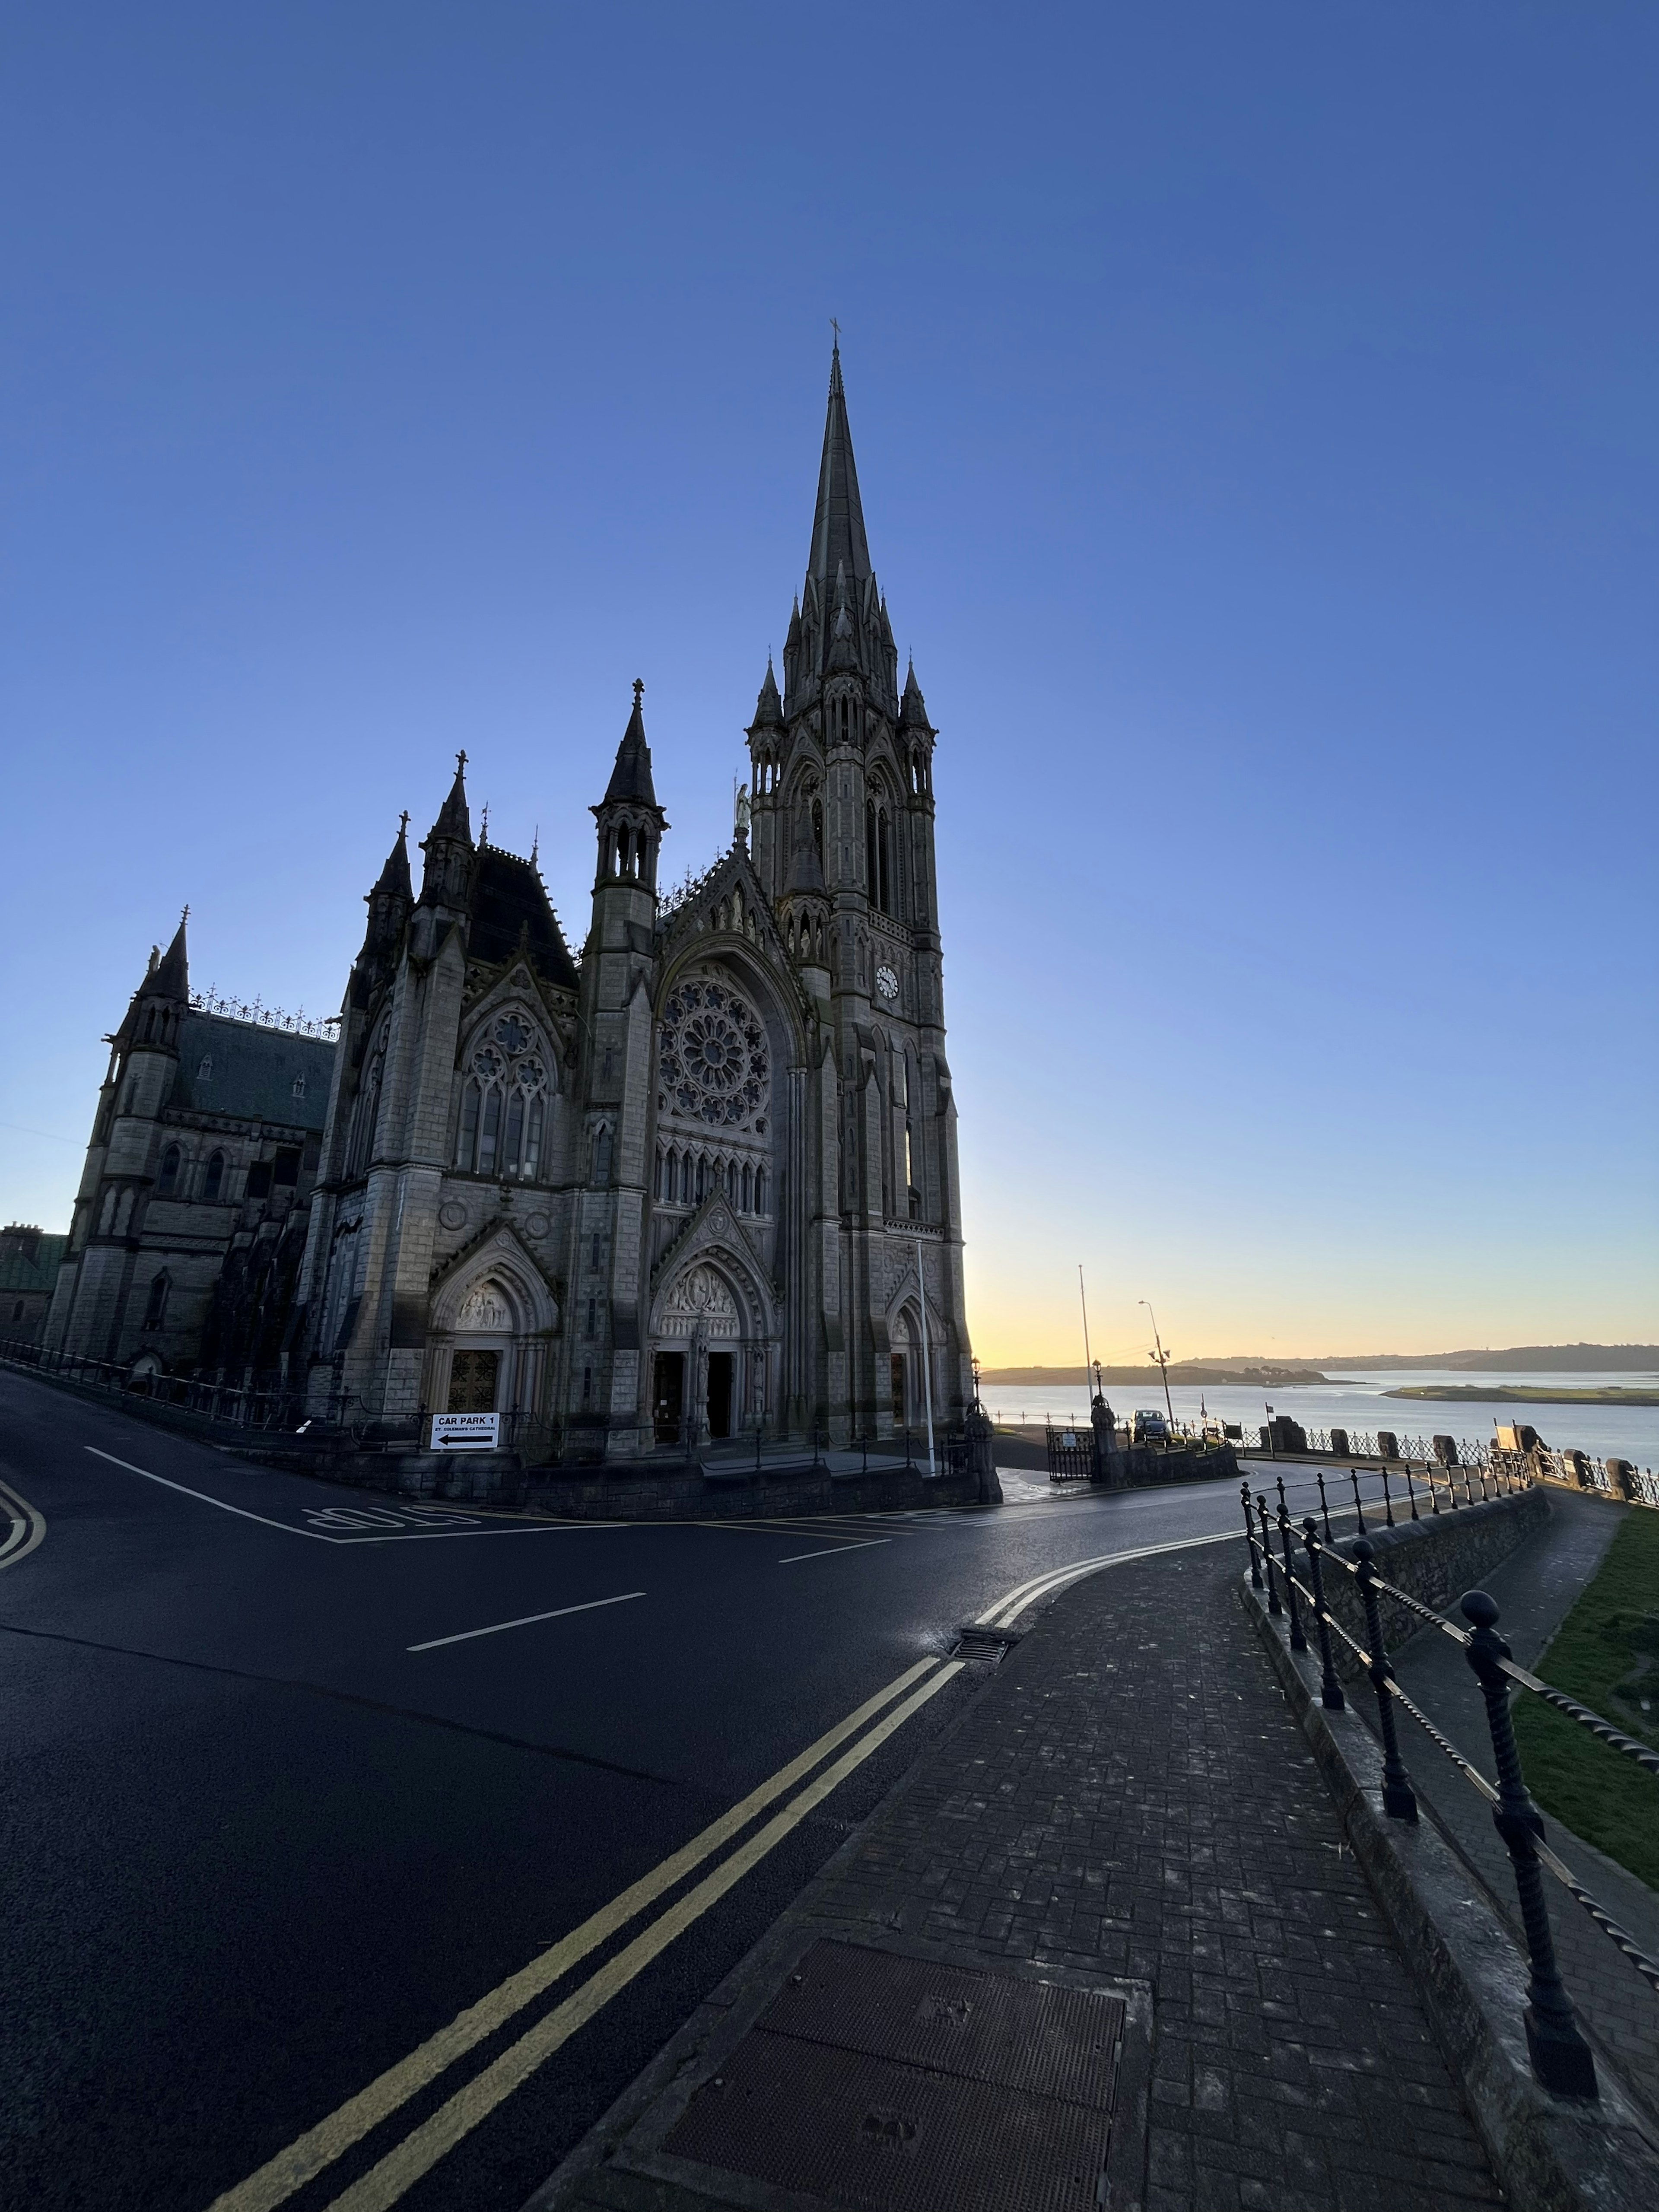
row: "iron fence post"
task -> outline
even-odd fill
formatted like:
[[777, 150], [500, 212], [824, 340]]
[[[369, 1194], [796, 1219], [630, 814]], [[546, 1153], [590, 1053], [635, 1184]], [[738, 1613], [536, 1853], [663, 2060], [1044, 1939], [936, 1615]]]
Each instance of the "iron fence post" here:
[[1325, 1540], [1331, 1541], [1328, 1507], [1325, 1487], [1323, 1468], [1316, 1471], [1318, 1487]]
[[1417, 1508], [1411, 1477], [1410, 1462], [1403, 1462], [1403, 1473], [1407, 1490], [1411, 1520], [1415, 1522], [1421, 1519]]
[[1290, 1625], [1290, 1641], [1293, 1650], [1305, 1652], [1309, 1647], [1301, 1624], [1298, 1596], [1293, 1571], [1291, 1544], [1291, 1524], [1283, 1501], [1283, 1489], [1281, 1478], [1279, 1521], [1285, 1585], [1285, 1597]]
[[1389, 1815], [1414, 1823], [1419, 1817], [1417, 1801], [1399, 1752], [1389, 1683], [1394, 1674], [1385, 1647], [1376, 1589], [1376, 1576], [1372, 1564], [1373, 1550], [1367, 1540], [1356, 1545], [1357, 1577], [1363, 1595], [1370, 1654], [1369, 1674], [1376, 1694], [1384, 1755], [1383, 1808]]
[[1248, 1481], [1242, 1481], [1241, 1496], [1244, 1516], [1250, 1572], [1253, 1588], [1259, 1590], [1263, 1587], [1262, 1577], [1257, 1554], [1250, 1495]]
[[1344, 1710], [1346, 1698], [1335, 1671], [1326, 1610], [1320, 1553], [1322, 1548], [1313, 1517], [1310, 1515], [1303, 1523], [1304, 1541], [1309, 1558], [1322, 1664], [1322, 1704], [1328, 1710]]
[[1495, 1630], [1500, 1610], [1489, 1595], [1479, 1589], [1464, 1595], [1460, 1606], [1473, 1631], [1465, 1655], [1479, 1681], [1486, 1705], [1498, 1780], [1498, 1799], [1492, 1816], [1510, 1856], [1532, 1969], [1524, 2022], [1534, 2070], [1545, 2088], [1558, 2095], [1592, 2099], [1598, 2094], [1594, 2057], [1577, 2025], [1559, 1972], [1535, 1844], [1544, 1826], [1523, 1780], [1510, 1707], [1509, 1683], [1499, 1662], [1512, 1656], [1508, 1644]]
[[1353, 1490], [1358, 1528], [1363, 1534], [1366, 1528], [1359, 1489], [1358, 1470], [1351, 1468], [1350, 1471], [1351, 1481]]
[[1382, 1480], [1386, 1524], [1391, 1528], [1395, 1525], [1389, 1488], [1389, 1464], [1385, 1458], [1382, 1466]]
[[1283, 1610], [1278, 1593], [1272, 1551], [1270, 1528], [1266, 1495], [1264, 1492], [1257, 1493], [1256, 1502], [1261, 1529], [1261, 1537], [1269, 1613], [1275, 1616], [1280, 1615]]

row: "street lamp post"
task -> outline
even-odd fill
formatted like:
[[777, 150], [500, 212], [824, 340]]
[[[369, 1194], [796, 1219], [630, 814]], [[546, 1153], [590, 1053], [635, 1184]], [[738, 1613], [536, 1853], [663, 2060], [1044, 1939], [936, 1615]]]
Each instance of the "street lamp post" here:
[[1166, 1402], [1166, 1411], [1171, 1432], [1174, 1428], [1173, 1413], [1167, 1376], [1167, 1368], [1170, 1354], [1162, 1345], [1153, 1310], [1149, 1301], [1143, 1299], [1138, 1302], [1146, 1306], [1153, 1326], [1157, 1352], [1149, 1355], [1159, 1367]]

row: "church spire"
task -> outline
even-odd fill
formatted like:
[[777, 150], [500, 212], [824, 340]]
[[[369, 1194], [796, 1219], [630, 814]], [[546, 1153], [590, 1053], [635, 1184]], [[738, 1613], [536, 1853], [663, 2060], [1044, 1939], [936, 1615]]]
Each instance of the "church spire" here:
[[633, 710], [618, 749], [611, 777], [602, 804], [606, 806], [621, 802], [635, 802], [655, 809], [656, 804], [649, 750], [646, 738], [642, 716], [643, 680], [635, 679]]
[[645, 736], [642, 709], [643, 680], [635, 680], [633, 709], [618, 750], [611, 779], [602, 802], [592, 808], [598, 826], [599, 860], [596, 890], [616, 881], [638, 886], [655, 896], [657, 854], [666, 819], [655, 798], [649, 749]]
[[825, 428], [808, 574], [819, 585], [822, 597], [826, 599], [840, 568], [856, 585], [869, 578], [871, 568], [844, 392], [837, 339], [833, 351]]
[[187, 906], [183, 911], [175, 935], [167, 951], [154, 970], [147, 976], [142, 991], [146, 997], [163, 997], [183, 1004], [188, 1001], [188, 972], [186, 939], [186, 925], [189, 909]]
[[464, 781], [467, 756], [464, 750], [458, 754], [455, 776], [451, 790], [421, 848], [425, 857], [421, 903], [464, 906], [475, 854]]

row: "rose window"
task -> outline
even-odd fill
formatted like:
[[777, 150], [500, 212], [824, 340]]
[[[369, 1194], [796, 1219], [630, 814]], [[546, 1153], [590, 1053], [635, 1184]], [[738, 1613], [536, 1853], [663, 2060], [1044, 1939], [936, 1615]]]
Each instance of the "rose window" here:
[[659, 1109], [674, 1111], [714, 1127], [747, 1126], [763, 1134], [769, 1082], [769, 1058], [764, 1034], [755, 1014], [734, 992], [721, 984], [699, 981], [683, 984], [670, 996], [664, 1012], [659, 1060]]

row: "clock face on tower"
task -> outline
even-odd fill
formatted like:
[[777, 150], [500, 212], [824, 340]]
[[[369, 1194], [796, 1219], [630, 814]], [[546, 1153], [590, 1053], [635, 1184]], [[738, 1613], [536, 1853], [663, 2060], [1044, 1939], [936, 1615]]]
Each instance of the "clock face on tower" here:
[[876, 975], [877, 988], [883, 999], [890, 1001], [897, 1000], [899, 989], [898, 977], [891, 968], [883, 965], [878, 969]]

